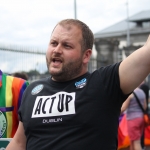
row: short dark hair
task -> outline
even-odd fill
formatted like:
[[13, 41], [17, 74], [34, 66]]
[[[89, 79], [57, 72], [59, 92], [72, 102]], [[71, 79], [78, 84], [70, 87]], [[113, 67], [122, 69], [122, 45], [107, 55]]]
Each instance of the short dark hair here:
[[77, 19], [65, 19], [61, 21], [55, 26], [54, 30], [55, 29], [57, 25], [61, 25], [64, 26], [70, 24], [70, 25], [74, 25], [78, 27], [79, 27], [80, 30], [81, 28], [82, 36], [81, 47], [83, 51], [84, 51], [88, 49], [92, 49], [94, 41], [94, 37], [93, 33], [89, 27], [83, 22]]
[[12, 76], [24, 79], [24, 80], [28, 80], [28, 75], [26, 73], [22, 72], [16, 72], [12, 74]]

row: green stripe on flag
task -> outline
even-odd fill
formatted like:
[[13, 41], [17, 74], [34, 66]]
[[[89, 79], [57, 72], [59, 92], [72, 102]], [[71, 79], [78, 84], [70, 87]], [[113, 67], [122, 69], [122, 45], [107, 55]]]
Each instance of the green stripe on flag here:
[[[0, 107], [6, 107], [6, 100], [5, 102], [6, 98], [6, 75], [4, 74], [2, 74], [2, 87], [0, 87]], [[3, 135], [2, 137], [5, 138], [7, 137], [7, 132], [6, 134], [7, 130], [6, 129], [6, 131]], [[4, 111], [3, 113], [6, 119], [6, 113]], [[7, 121], [8, 120], [6, 120], [6, 121]], [[2, 130], [2, 129], [1, 128], [1, 130]]]

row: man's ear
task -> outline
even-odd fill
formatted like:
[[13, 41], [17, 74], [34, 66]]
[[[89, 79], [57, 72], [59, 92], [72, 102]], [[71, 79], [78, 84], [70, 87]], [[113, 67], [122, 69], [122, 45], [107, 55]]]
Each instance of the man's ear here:
[[92, 50], [90, 49], [89, 49], [85, 51], [83, 55], [83, 63], [88, 63], [90, 60], [92, 54]]

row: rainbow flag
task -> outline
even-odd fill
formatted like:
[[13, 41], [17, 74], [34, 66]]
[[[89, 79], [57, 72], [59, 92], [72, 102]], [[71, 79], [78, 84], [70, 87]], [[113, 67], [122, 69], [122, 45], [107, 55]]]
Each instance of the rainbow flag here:
[[14, 135], [17, 129], [19, 121], [18, 116], [18, 110], [20, 106], [23, 93], [28, 85], [29, 85], [29, 82], [22, 79], [4, 74], [0, 69], [0, 138], [12, 138]]

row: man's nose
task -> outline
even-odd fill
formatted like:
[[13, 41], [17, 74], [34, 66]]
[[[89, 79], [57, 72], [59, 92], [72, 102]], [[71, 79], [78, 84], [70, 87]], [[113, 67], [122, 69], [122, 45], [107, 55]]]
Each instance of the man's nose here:
[[54, 51], [56, 53], [62, 53], [62, 47], [59, 43], [55, 48]]

